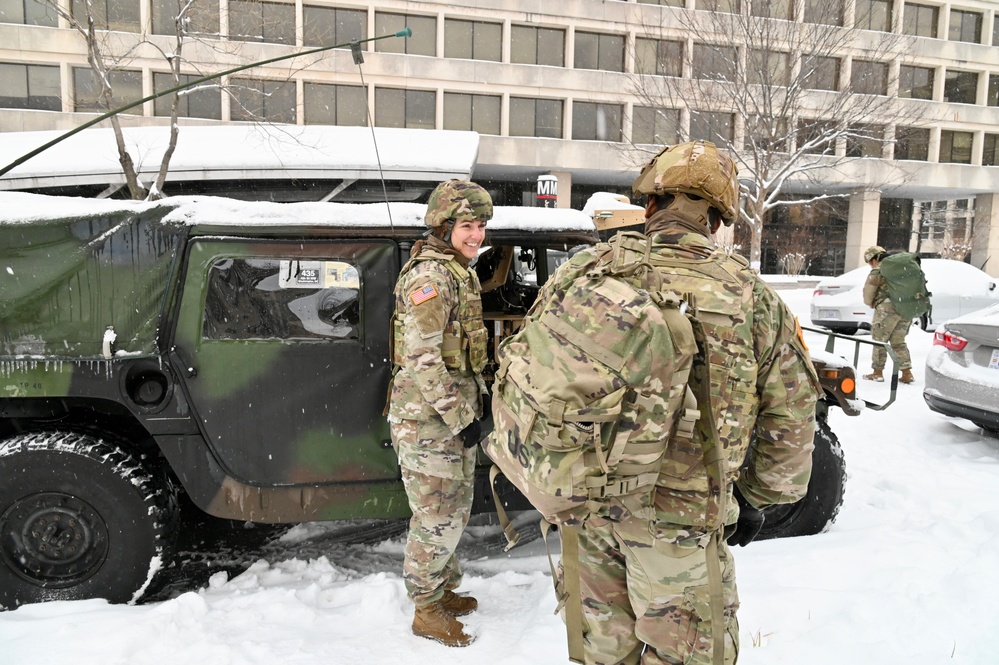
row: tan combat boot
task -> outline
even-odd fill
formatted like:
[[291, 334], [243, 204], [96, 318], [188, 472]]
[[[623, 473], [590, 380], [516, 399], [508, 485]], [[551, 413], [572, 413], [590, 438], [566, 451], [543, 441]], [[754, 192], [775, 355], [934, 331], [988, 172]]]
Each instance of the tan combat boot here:
[[899, 381], [901, 383], [910, 384], [914, 382], [914, 377], [910, 369], [903, 369], [900, 376]]
[[439, 601], [446, 611], [456, 617], [460, 617], [469, 614], [477, 609], [478, 604], [476, 599], [469, 595], [459, 595], [450, 590], [446, 590], [443, 596]]
[[881, 370], [874, 370], [869, 374], [863, 375], [862, 379], [879, 382], [883, 382], [884, 378]]
[[462, 647], [467, 646], [473, 642], [474, 638], [463, 631], [464, 626], [449, 613], [439, 600], [416, 608], [412, 628], [415, 635], [435, 640], [447, 646], [456, 647]]

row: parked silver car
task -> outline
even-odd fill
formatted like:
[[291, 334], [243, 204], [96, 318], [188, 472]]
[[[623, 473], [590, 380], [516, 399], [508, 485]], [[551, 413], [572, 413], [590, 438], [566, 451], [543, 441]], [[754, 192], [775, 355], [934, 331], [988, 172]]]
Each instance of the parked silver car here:
[[[999, 302], [998, 280], [969, 264], [949, 259], [923, 259], [921, 263], [931, 295], [932, 313], [917, 322], [925, 330], [932, 329], [935, 323], [949, 320]], [[811, 303], [810, 317], [812, 324], [845, 334], [854, 334], [860, 329], [870, 329], [874, 311], [863, 303], [863, 286], [870, 271], [866, 265], [835, 277], [824, 279], [816, 286]]]
[[934, 345], [927, 356], [923, 397], [931, 410], [950, 416], [965, 418], [991, 432], [999, 434], [999, 304], [943, 323], [935, 332]]

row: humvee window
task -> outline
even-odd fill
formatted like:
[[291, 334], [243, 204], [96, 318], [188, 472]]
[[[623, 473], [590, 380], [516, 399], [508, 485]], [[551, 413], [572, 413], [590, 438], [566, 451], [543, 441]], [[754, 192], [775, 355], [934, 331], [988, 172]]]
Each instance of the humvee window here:
[[359, 303], [359, 275], [356, 266], [342, 261], [259, 259], [221, 259], [212, 265], [209, 275], [202, 333], [203, 337], [210, 340], [248, 340], [275, 339], [302, 340], [331, 338], [340, 339], [358, 339], [360, 318]]

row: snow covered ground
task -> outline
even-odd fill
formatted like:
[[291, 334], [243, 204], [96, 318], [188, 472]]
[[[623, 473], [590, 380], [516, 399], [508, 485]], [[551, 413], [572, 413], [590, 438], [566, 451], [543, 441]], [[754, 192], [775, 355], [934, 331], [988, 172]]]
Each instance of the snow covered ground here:
[[[917, 383], [900, 387], [897, 402], [883, 412], [867, 411], [853, 419], [834, 408], [830, 424], [843, 445], [849, 474], [844, 506], [831, 530], [818, 536], [755, 543], [735, 550], [741, 599], [741, 664], [792, 665], [887, 665], [930, 664], [993, 665], [999, 662], [999, 442], [965, 421], [952, 421], [930, 412], [921, 398], [923, 367], [933, 336], [914, 329], [908, 335]], [[507, 554], [484, 544], [496, 539], [495, 526], [472, 527], [463, 539], [465, 590], [478, 597], [481, 609], [466, 620], [477, 641], [466, 649], [452, 649], [413, 636], [409, 629], [412, 613], [400, 576], [404, 537], [396, 536], [373, 545], [320, 547], [332, 525], [299, 525], [265, 548], [266, 557], [232, 580], [220, 572], [204, 587], [164, 601], [138, 606], [112, 606], [101, 600], [34, 604], [0, 614], [0, 664], [37, 665], [70, 662], [80, 665], [356, 665], [447, 663], [475, 665], [566, 664], [564, 629], [554, 610], [549, 567], [540, 538]], [[805, 324], [811, 289], [781, 291]], [[860, 391], [883, 402], [888, 387], [860, 381]]]

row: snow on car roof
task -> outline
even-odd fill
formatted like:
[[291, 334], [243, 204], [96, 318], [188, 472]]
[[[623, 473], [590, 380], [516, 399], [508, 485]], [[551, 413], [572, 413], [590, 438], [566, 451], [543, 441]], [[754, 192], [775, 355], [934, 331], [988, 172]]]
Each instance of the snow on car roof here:
[[[401, 202], [360, 204], [308, 202], [304, 203], [249, 202], [217, 197], [197, 196], [168, 198], [152, 202], [48, 196], [18, 192], [0, 192], [0, 224], [14, 224], [60, 218], [89, 217], [121, 211], [141, 212], [160, 206], [173, 208], [163, 219], [169, 223], [246, 226], [253, 225], [281, 225], [369, 227], [422, 227], [427, 205]], [[488, 228], [495, 230], [554, 231], [595, 231], [592, 218], [579, 210], [504, 206], [496, 206]]]

